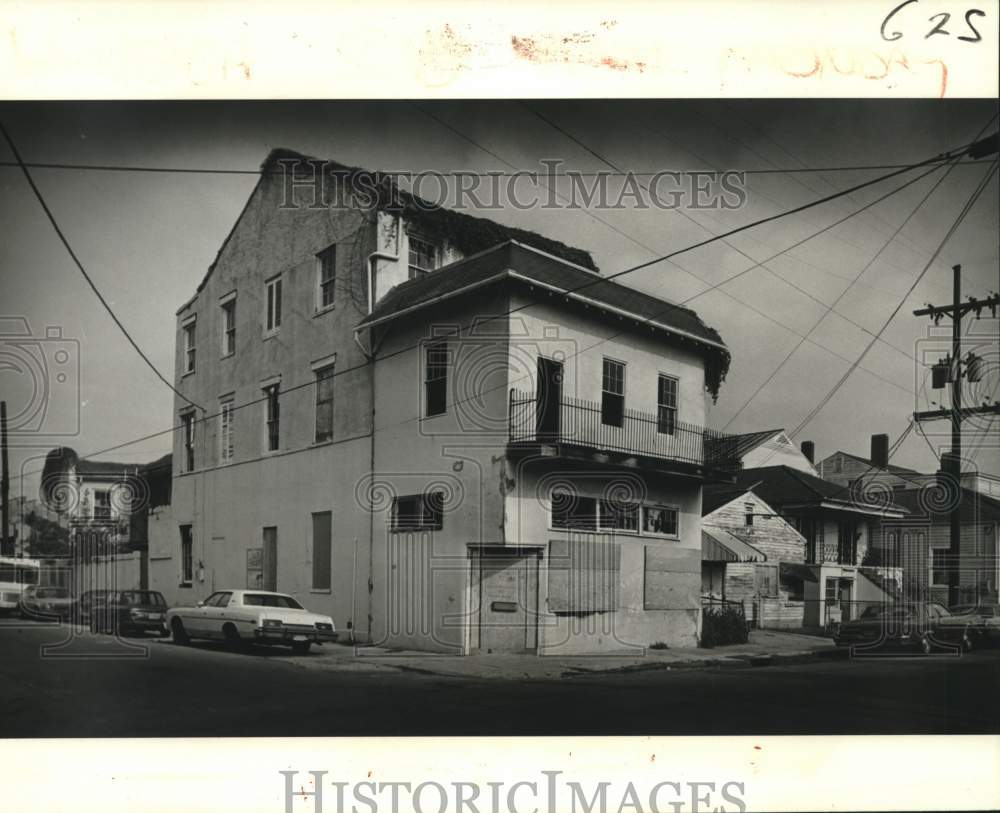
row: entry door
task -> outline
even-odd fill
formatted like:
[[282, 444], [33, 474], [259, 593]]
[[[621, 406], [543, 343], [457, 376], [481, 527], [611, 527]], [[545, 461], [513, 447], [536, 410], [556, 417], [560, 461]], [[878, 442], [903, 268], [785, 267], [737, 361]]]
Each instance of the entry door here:
[[536, 388], [536, 405], [537, 437], [539, 441], [553, 441], [559, 439], [560, 429], [560, 415], [563, 369], [562, 363], [540, 356], [537, 361]]
[[481, 559], [479, 650], [484, 653], [504, 653], [534, 651], [537, 647], [537, 558], [532, 556], [485, 555]]
[[263, 527], [262, 550], [262, 572], [263, 590], [268, 591], [277, 591], [277, 528], [273, 526]]
[[849, 579], [840, 579], [838, 585], [838, 599], [841, 609], [841, 619], [846, 622], [853, 619], [851, 597], [853, 584], [853, 580]]

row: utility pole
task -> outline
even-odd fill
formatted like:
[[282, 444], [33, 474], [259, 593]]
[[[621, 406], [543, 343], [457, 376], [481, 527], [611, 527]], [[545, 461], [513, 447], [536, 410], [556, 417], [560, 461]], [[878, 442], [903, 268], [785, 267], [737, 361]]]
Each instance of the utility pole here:
[[956, 487], [955, 500], [950, 509], [950, 533], [948, 579], [948, 602], [951, 607], [960, 603], [961, 506], [963, 493], [961, 482], [962, 421], [969, 416], [980, 414], [1000, 414], [1000, 403], [962, 408], [962, 376], [973, 382], [980, 380], [983, 360], [970, 351], [963, 361], [961, 354], [961, 322], [964, 314], [975, 311], [977, 318], [984, 308], [989, 308], [995, 318], [1000, 300], [1000, 295], [992, 293], [985, 299], [970, 298], [965, 302], [961, 302], [961, 266], [956, 264], [953, 268], [953, 303], [945, 306], [929, 306], [913, 311], [915, 316], [931, 316], [936, 325], [943, 315], [952, 318], [952, 348], [950, 356], [934, 365], [932, 369], [932, 385], [934, 389], [943, 389], [947, 382], [951, 383], [951, 409], [913, 413], [915, 421], [933, 420], [951, 417], [951, 449], [941, 454], [941, 470], [952, 479]]
[[0, 401], [0, 456], [2, 460], [0, 472], [0, 523], [0, 555], [13, 555], [13, 551], [8, 551], [8, 538], [10, 526], [9, 495], [8, 439], [7, 430], [7, 418], [6, 401]]

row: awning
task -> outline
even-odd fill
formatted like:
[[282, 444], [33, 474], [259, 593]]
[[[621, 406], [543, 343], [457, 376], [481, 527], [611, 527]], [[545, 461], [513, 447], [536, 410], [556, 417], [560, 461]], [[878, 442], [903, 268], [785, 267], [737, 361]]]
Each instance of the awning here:
[[738, 562], [761, 562], [767, 560], [763, 553], [722, 528], [707, 526], [702, 526], [702, 561]]
[[800, 563], [780, 562], [780, 578], [795, 579], [812, 582], [818, 582], [817, 576], [813, 567]]

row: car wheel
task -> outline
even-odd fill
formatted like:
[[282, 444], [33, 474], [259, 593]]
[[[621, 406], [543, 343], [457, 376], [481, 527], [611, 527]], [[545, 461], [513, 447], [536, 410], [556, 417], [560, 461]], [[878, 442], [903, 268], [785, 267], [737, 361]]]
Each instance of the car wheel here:
[[171, 623], [171, 630], [173, 642], [180, 645], [186, 645], [190, 642], [190, 638], [182, 622], [179, 618], [174, 618]]
[[99, 622], [97, 617], [91, 616], [89, 620], [89, 629], [92, 634], [99, 634]]
[[292, 653], [296, 655], [306, 655], [310, 650], [311, 642], [307, 641], [301, 641], [299, 642], [293, 642], [291, 646]]
[[926, 655], [933, 653], [933, 643], [929, 635], [926, 634], [921, 636], [919, 644], [921, 652]]
[[964, 652], [970, 652], [976, 647], [973, 639], [973, 633], [969, 630], [965, 630], [961, 642], [961, 647]]
[[223, 629], [223, 636], [228, 649], [231, 651], [240, 651], [243, 647], [243, 642], [234, 624], [226, 624]]

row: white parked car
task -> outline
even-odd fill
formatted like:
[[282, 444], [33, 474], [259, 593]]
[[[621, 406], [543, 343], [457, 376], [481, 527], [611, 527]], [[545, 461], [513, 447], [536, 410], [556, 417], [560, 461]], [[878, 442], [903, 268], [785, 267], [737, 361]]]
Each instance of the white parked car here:
[[260, 590], [225, 590], [216, 592], [192, 607], [174, 607], [167, 611], [164, 622], [176, 643], [183, 644], [194, 638], [223, 640], [235, 648], [247, 643], [278, 644], [291, 646], [293, 653], [302, 654], [308, 652], [311, 644], [337, 640], [337, 634], [331, 617], [309, 612], [292, 596]]

